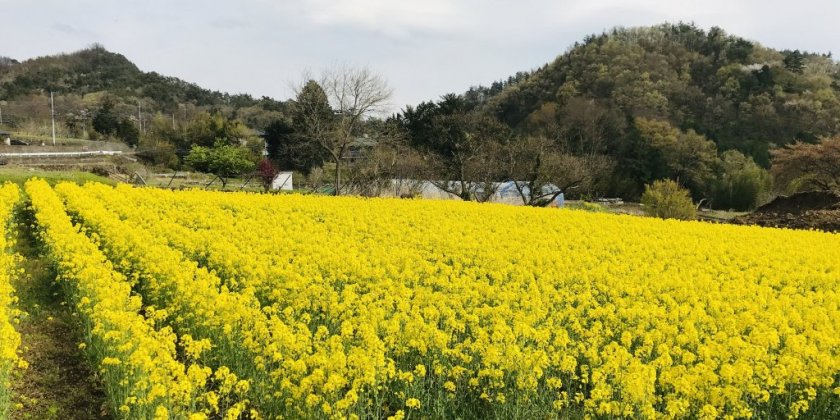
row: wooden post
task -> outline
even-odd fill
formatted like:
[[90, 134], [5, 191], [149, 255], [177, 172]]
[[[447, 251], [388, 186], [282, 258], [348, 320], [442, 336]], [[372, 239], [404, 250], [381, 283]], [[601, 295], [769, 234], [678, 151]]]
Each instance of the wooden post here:
[[204, 189], [206, 190], [218, 177], [219, 176], [214, 176], [209, 183], [205, 185]]
[[168, 184], [167, 184], [166, 188], [170, 188], [171, 185], [173, 181], [177, 175], [177, 171], [175, 171], [170, 179]]
[[141, 181], [143, 186], [147, 185], [146, 181], [144, 179], [139, 173], [135, 171], [134, 173], [135, 177]]
[[240, 191], [244, 189], [247, 184], [254, 178], [254, 175], [252, 173], [245, 181], [239, 189]]

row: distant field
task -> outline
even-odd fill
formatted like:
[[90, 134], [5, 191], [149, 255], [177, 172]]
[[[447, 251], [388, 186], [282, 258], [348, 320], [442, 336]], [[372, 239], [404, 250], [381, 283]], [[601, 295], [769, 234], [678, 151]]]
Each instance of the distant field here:
[[88, 182], [98, 182], [114, 186], [117, 182], [113, 180], [87, 172], [77, 171], [49, 171], [37, 170], [26, 168], [10, 167], [8, 168], [0, 168], [0, 184], [7, 182], [15, 183], [22, 186], [29, 178], [41, 178], [53, 185], [63, 181], [82, 184]]
[[[62, 146], [67, 147], [71, 146], [89, 149], [114, 150], [122, 150], [126, 151], [132, 149], [124, 143], [119, 142], [92, 140], [73, 138], [56, 137], [56, 146]], [[28, 142], [31, 147], [39, 147], [42, 142], [46, 146], [51, 146], [53, 145], [51, 136], [38, 135], [14, 132], [11, 132], [11, 138], [17, 140], [22, 140]]]

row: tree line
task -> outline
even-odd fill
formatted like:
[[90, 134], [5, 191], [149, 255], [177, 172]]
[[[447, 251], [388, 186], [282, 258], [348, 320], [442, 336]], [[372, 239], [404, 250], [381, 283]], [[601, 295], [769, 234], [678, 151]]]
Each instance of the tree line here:
[[[166, 101], [151, 102], [156, 116], [134, 121], [132, 97], [108, 93], [90, 93], [80, 97], [81, 111], [66, 113], [66, 129], [94, 138], [115, 138], [132, 144], [150, 164], [178, 168], [184, 166], [227, 174], [257, 169], [265, 178], [280, 169], [298, 171], [313, 189], [327, 189], [335, 193], [377, 195], [387, 190], [413, 195], [427, 182], [464, 200], [488, 200], [504, 182], [528, 205], [546, 205], [561, 192], [571, 197], [611, 196], [636, 201], [655, 180], [670, 179], [688, 190], [692, 200], [715, 208], [744, 210], [755, 207], [775, 192], [827, 187], [822, 178], [805, 173], [826, 163], [815, 163], [794, 173], [795, 164], [818, 148], [829, 149], [840, 128], [840, 65], [827, 54], [774, 50], [714, 28], [706, 32], [692, 24], [678, 23], [645, 28], [620, 28], [587, 37], [549, 64], [493, 83], [406, 107], [391, 115], [384, 114], [391, 91], [383, 77], [365, 68], [336, 67], [298, 83], [294, 98], [284, 102], [242, 96], [203, 106], [178, 98], [176, 107], [167, 108]], [[13, 86], [21, 85], [23, 72], [4, 70], [15, 75]], [[269, 160], [260, 162], [263, 138]], [[12, 69], [27, 63], [7, 64]], [[93, 56], [105, 54], [94, 48]]]

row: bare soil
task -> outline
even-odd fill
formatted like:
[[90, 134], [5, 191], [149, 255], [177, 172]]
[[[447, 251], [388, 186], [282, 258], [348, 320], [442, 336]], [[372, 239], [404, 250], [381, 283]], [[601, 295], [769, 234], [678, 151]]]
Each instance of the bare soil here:
[[767, 204], [760, 207], [750, 214], [735, 218], [732, 223], [757, 225], [772, 227], [782, 227], [798, 229], [816, 229], [831, 232], [840, 232], [840, 194], [829, 192], [804, 192], [785, 197], [779, 197]]
[[63, 299], [61, 291], [54, 281], [55, 277], [48, 262], [40, 254], [31, 232], [29, 221], [23, 221], [19, 226], [15, 251], [22, 256], [23, 274], [17, 276], [14, 286], [20, 301], [20, 308], [26, 312], [19, 327], [22, 340], [23, 357], [29, 364], [29, 368], [16, 371], [13, 380], [13, 404], [11, 416], [12, 420], [35, 419], [100, 419], [109, 417], [106, 409], [104, 393], [97, 378], [77, 346], [81, 339], [77, 322]]

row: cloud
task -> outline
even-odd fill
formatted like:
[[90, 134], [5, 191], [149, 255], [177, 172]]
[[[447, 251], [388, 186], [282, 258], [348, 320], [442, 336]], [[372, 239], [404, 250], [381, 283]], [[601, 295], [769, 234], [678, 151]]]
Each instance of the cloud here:
[[423, 1], [413, 0], [307, 0], [305, 8], [305, 12], [313, 23], [326, 26], [348, 26], [399, 37], [408, 36], [414, 31], [431, 32], [450, 32], [457, 31], [458, 10], [456, 2], [444, 0], [427, 0]]
[[247, 21], [243, 19], [227, 18], [219, 18], [211, 21], [210, 24], [211, 26], [222, 29], [238, 29], [245, 28], [249, 26]]
[[81, 38], [94, 38], [98, 36], [95, 32], [85, 29], [80, 28], [64, 23], [55, 23], [49, 27], [55, 31], [68, 35]]

